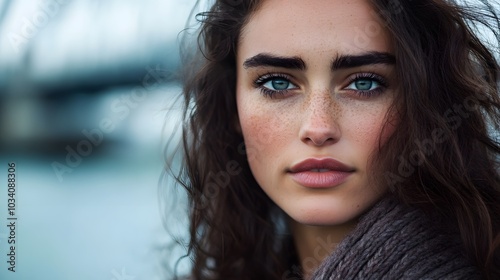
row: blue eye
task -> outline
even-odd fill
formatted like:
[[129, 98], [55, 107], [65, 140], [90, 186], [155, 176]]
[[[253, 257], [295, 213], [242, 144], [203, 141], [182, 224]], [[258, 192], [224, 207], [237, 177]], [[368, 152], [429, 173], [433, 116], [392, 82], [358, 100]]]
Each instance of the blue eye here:
[[364, 78], [363, 78], [355, 81], [348, 85], [347, 89], [366, 91], [373, 90], [379, 88], [381, 85], [376, 81], [370, 79]]
[[381, 77], [377, 75], [370, 73], [360, 73], [355, 76], [350, 82], [348, 86], [344, 89], [356, 91], [356, 95], [357, 94], [362, 97], [369, 97], [378, 94], [382, 93], [386, 86], [385, 80]]
[[262, 86], [272, 90], [276, 90], [279, 91], [284, 90], [293, 89], [294, 87], [291, 82], [285, 79], [279, 78], [274, 78], [264, 83]]
[[376, 81], [365, 79], [360, 79], [350, 84], [354, 86], [354, 88], [350, 87], [348, 87], [349, 89], [364, 90], [362, 91], [369, 90], [373, 90], [373, 89], [378, 87], [378, 83]]
[[291, 90], [299, 88], [292, 83], [287, 75], [281, 74], [268, 74], [258, 78], [254, 83], [256, 87], [260, 89], [264, 95], [272, 98], [276, 96], [276, 94], [284, 95]]

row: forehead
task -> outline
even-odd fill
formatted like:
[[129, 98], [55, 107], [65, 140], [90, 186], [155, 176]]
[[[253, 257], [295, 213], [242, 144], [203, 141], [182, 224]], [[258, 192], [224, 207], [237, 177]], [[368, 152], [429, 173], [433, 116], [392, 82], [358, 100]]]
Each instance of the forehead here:
[[384, 26], [382, 21], [367, 0], [264, 0], [259, 9], [252, 15], [242, 31], [238, 47], [238, 53], [244, 56], [249, 56], [264, 52], [276, 53], [282, 55], [306, 56], [310, 53], [335, 55], [339, 53], [356, 53], [368, 51], [391, 51], [390, 35]]

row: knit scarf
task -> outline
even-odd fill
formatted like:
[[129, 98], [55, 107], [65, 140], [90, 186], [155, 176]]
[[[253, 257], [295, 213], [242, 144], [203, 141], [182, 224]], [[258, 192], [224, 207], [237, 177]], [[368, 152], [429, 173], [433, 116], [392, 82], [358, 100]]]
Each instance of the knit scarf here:
[[356, 228], [341, 242], [330, 256], [326, 258], [312, 276], [312, 280], [327, 279], [466, 279], [480, 279], [480, 275], [475, 267], [471, 265], [464, 255], [457, 234], [444, 233], [435, 222], [430, 219], [420, 210], [404, 205], [392, 197], [388, 197], [383, 199], [362, 217]]

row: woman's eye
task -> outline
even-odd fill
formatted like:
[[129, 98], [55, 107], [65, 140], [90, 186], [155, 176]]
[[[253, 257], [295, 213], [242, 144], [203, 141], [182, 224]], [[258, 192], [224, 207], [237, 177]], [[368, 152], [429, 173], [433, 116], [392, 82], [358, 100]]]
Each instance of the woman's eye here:
[[272, 98], [277, 97], [285, 96], [291, 90], [299, 89], [295, 84], [291, 82], [289, 77], [282, 74], [268, 74], [258, 78], [254, 83], [255, 87], [261, 90], [264, 96]]
[[382, 77], [378, 75], [371, 73], [361, 73], [356, 75], [344, 89], [352, 91], [358, 96], [362, 98], [367, 98], [374, 97], [378, 95], [383, 93], [387, 86], [386, 80]]
[[358, 79], [350, 84], [349, 85], [346, 89], [356, 90], [363, 91], [369, 91], [374, 90], [380, 87], [381, 86], [380, 83], [372, 79], [366, 78], [361, 78], [363, 79]]
[[281, 91], [288, 90], [296, 88], [291, 82], [285, 79], [281, 78], [273, 78], [262, 84], [262, 86], [268, 89], [272, 90]]

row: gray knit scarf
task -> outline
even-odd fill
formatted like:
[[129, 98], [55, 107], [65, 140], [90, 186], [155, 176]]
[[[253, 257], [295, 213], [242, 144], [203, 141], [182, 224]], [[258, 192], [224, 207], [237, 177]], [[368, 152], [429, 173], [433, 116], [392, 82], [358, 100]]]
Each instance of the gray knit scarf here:
[[391, 197], [383, 199], [361, 218], [357, 227], [338, 246], [333, 253], [322, 263], [313, 276], [312, 280], [327, 279], [466, 279], [480, 279], [480, 275], [475, 267], [471, 265], [464, 255], [456, 235], [443, 233], [443, 231], [421, 211], [404, 205]]

